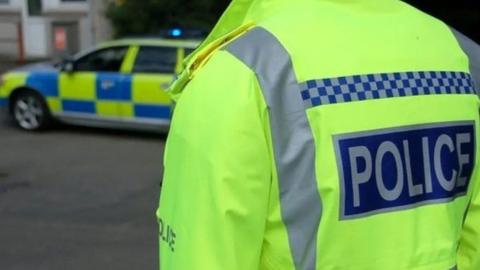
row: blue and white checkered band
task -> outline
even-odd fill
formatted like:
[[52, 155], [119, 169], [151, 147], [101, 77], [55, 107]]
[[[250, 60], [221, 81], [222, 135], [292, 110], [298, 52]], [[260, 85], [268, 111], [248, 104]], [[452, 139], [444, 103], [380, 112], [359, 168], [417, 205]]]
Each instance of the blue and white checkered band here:
[[476, 94], [472, 77], [468, 73], [460, 72], [431, 72], [418, 72], [390, 73], [363, 75], [359, 75], [318, 80], [310, 80], [301, 84], [301, 95], [306, 108], [332, 104], [368, 100], [401, 97], [424, 95], [453, 94]]

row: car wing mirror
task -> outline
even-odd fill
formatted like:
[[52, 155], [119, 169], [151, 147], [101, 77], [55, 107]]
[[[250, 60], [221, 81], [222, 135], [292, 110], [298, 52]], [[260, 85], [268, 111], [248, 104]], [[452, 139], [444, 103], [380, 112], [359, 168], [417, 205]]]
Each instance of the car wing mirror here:
[[71, 73], [74, 72], [74, 61], [70, 59], [66, 59], [68, 60], [64, 60], [62, 64], [62, 71], [67, 73]]

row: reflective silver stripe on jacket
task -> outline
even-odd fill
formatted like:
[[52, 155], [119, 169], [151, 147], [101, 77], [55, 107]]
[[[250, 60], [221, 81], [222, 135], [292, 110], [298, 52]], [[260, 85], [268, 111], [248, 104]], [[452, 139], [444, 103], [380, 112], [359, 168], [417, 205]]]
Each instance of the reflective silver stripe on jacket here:
[[281, 209], [283, 221], [286, 227], [296, 269], [301, 270], [311, 270], [316, 269], [317, 234], [322, 212], [322, 206], [315, 175], [315, 148], [313, 136], [299, 91], [299, 84], [294, 73], [292, 61], [287, 51], [274, 36], [263, 28], [255, 28], [228, 46], [224, 49], [232, 54], [254, 71], [261, 86], [269, 111], [276, 164], [279, 181]]
[[451, 28], [452, 31], [464, 52], [468, 56], [470, 65], [470, 74], [474, 80], [478, 95], [480, 93], [479, 91], [480, 87], [480, 45], [479, 45], [455, 29]]

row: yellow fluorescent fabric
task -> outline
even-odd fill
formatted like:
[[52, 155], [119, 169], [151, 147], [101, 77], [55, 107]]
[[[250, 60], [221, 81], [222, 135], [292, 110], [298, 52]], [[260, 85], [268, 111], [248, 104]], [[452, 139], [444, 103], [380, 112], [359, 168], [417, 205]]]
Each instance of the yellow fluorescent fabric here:
[[[216, 25], [210, 34], [194, 53], [187, 60], [194, 58], [196, 53], [200, 51], [211, 43], [224, 36], [244, 24], [251, 22], [255, 23], [270, 15], [275, 13], [280, 8], [284, 5], [292, 2], [289, 0], [233, 0]], [[304, 0], [297, 0], [302, 1]]]
[[[265, 58], [275, 61], [282, 58], [269, 53], [268, 47], [262, 47], [263, 40], [250, 40], [252, 49], [230, 54], [228, 43], [233, 44], [249, 31], [251, 22], [270, 34], [282, 45], [289, 55], [299, 88], [303, 82], [373, 74], [441, 71], [469, 73], [468, 59], [447, 26], [399, 1], [281, 0], [234, 0], [210, 36], [187, 62], [187, 69], [170, 91], [178, 101], [166, 150], [164, 185], [157, 214], [160, 225], [160, 261], [162, 270], [203, 269], [262, 270], [314, 270], [302, 264], [305, 253], [298, 252], [298, 243], [291, 243], [288, 221], [283, 218], [282, 196], [277, 163], [287, 163], [299, 157], [287, 155], [280, 162], [274, 158], [275, 146], [272, 138], [286, 135], [282, 129], [272, 136], [270, 126], [271, 100], [289, 104], [285, 97], [280, 96], [285, 70], [278, 71], [259, 60]], [[334, 136], [382, 129], [467, 121], [475, 123], [476, 158], [479, 152], [479, 104], [476, 95], [436, 94], [431, 95], [407, 94], [408, 97], [380, 98], [305, 108], [315, 148], [315, 178], [322, 205], [317, 235], [305, 235], [303, 242], [316, 242], [315, 270], [448, 270], [457, 265], [459, 270], [478, 270], [480, 262], [480, 223], [479, 173], [476, 160], [468, 196], [463, 195], [446, 202], [421, 205], [407, 205], [407, 209], [343, 220], [340, 216], [342, 190], [338, 163], [333, 140]], [[292, 153], [306, 145], [288, 145]], [[285, 115], [302, 118], [302, 110]], [[274, 89], [262, 89], [263, 84], [275, 85]], [[275, 97], [267, 101], [264, 91]], [[308, 215], [309, 206], [305, 205], [303, 215]], [[295, 139], [285, 136], [287, 144]], [[463, 226], [463, 217], [468, 207], [468, 212]], [[245, 64], [250, 60], [257, 68]]]
[[[218, 52], [185, 90], [174, 114], [174, 123], [171, 128], [166, 148], [164, 181], [157, 215], [160, 223], [160, 261], [162, 270], [235, 270], [258, 269], [265, 226], [272, 175], [271, 168], [272, 163], [265, 132], [266, 108], [253, 73], [232, 56], [225, 52]], [[214, 75], [223, 80], [211, 80]]]
[[[265, 20], [261, 25], [272, 30], [292, 55], [294, 67], [296, 72], [298, 81], [303, 82], [312, 78], [321, 79], [352, 75], [415, 71], [455, 71], [468, 72], [468, 59], [460, 49], [456, 40], [448, 26], [434, 18], [416, 11], [410, 6], [400, 1], [371, 1], [359, 0], [354, 4], [350, 1], [320, 1], [316, 0], [309, 5], [290, 5], [290, 9], [283, 9], [277, 12], [277, 16]], [[308, 25], [321, 25], [322, 27], [317, 34], [312, 34], [313, 29]], [[319, 61], [329, 64], [319, 65]], [[283, 18], [292, 17], [291, 21]], [[295, 30], [295, 34], [290, 33]]]
[[[467, 213], [466, 218], [461, 236], [460, 243], [458, 251], [458, 270], [471, 270], [480, 269], [480, 181], [477, 181], [476, 186], [472, 190], [472, 197], [471, 201], [470, 206]], [[477, 180], [479, 177], [477, 173]]]
[[[355, 270], [388, 269], [411, 270], [409, 269], [447, 270], [456, 264], [457, 243], [454, 241], [462, 229], [462, 222], [469, 197], [461, 197], [450, 203], [444, 204], [436, 204], [352, 220], [339, 220], [338, 216], [340, 197], [331, 190], [338, 190], [338, 173], [335, 155], [323, 155], [318, 157], [316, 172], [318, 179], [323, 179], [318, 184], [324, 202], [329, 202], [324, 205], [322, 221], [327, 226], [320, 226], [318, 247], [323, 247], [318, 253], [318, 269], [333, 269], [333, 265], [341, 269], [350, 269], [353, 265]], [[335, 152], [331, 135], [346, 134], [355, 132], [416, 125], [430, 123], [459, 122], [472, 119], [478, 127], [477, 100], [473, 95], [457, 96], [425, 96], [410, 98], [396, 98], [367, 102], [347, 103], [310, 109], [308, 113], [316, 143], [317, 151], [323, 153]], [[455, 106], [455, 104], [462, 104], [452, 111], [444, 109]], [[429, 108], [418, 114], [416, 108]], [[337, 257], [342, 254], [349, 254], [339, 261]], [[473, 270], [477, 268], [460, 268], [460, 270]], [[474, 172], [473, 178], [478, 177], [478, 172]], [[478, 132], [476, 142], [480, 140]]]
[[[171, 96], [175, 101], [187, 81], [191, 75], [186, 74], [197, 59], [198, 57], [202, 57], [208, 47], [217, 42], [221, 45], [222, 43], [222, 39], [228, 36], [243, 26], [253, 25], [272, 14], [274, 14], [280, 9], [286, 5], [291, 4], [291, 0], [233, 0], [228, 7], [210, 34], [198, 47], [194, 52], [185, 59], [183, 68], [185, 69], [180, 73], [179, 79], [171, 86], [169, 90]], [[298, 0], [298, 2], [302, 2], [305, 0]]]

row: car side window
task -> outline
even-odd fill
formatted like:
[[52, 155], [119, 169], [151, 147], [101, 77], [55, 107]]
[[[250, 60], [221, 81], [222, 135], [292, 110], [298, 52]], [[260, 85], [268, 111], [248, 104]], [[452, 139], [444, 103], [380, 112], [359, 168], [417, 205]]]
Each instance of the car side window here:
[[134, 66], [133, 71], [135, 73], [174, 73], [176, 65], [177, 59], [177, 48], [171, 47], [142, 46], [139, 50]]
[[75, 71], [113, 72], [119, 72], [125, 56], [129, 47], [123, 46], [121, 47], [115, 47], [104, 49], [99, 50], [82, 57], [75, 62]]

